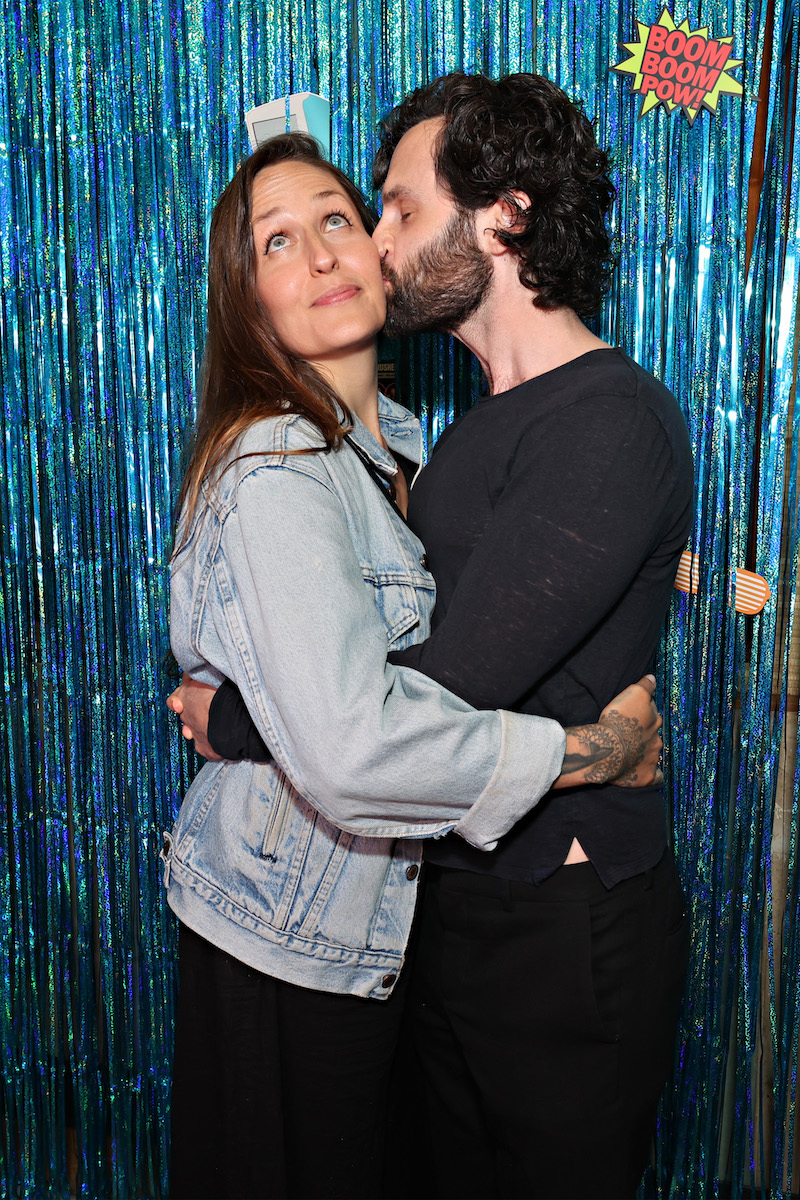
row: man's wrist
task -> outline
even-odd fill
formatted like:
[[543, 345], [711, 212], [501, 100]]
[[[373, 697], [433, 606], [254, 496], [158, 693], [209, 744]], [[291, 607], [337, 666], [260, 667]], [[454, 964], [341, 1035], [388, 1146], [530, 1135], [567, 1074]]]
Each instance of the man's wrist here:
[[567, 748], [562, 769], [562, 776], [577, 776], [576, 782], [603, 784], [615, 778], [625, 770], [625, 748], [618, 729], [608, 719], [602, 718], [598, 723], [566, 728]]

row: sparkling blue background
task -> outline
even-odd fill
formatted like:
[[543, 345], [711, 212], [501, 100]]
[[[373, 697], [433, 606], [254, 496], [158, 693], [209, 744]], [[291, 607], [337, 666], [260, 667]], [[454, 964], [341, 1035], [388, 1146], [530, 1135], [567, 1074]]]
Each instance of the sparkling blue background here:
[[[718, 114], [702, 113], [693, 126], [660, 108], [640, 121], [629, 77], [610, 73], [641, 22], [658, 20], [659, 4], [494, 0], [288, 0], [215, 2], [6, 0], [0, 31], [0, 456], [0, 658], [4, 687], [0, 740], [4, 819], [0, 833], [0, 1178], [6, 1195], [68, 1195], [67, 1129], [76, 1129], [79, 1193], [87, 1197], [165, 1194], [175, 931], [161, 894], [158, 851], [193, 769], [166, 713], [167, 567], [183, 437], [191, 422], [204, 322], [204, 257], [211, 206], [247, 148], [243, 112], [254, 103], [304, 89], [331, 97], [334, 158], [367, 187], [377, 119], [409, 89], [449, 69], [544, 72], [582, 101], [615, 160], [619, 280], [598, 327], [672, 387], [687, 413], [696, 456], [698, 497], [694, 548], [702, 559], [699, 596], [676, 598], [662, 663], [674, 827], [696, 931], [673, 1087], [665, 1102], [650, 1193], [678, 1198], [716, 1196], [723, 1177], [737, 1198], [748, 1183], [761, 1195], [784, 1195], [792, 1173], [800, 966], [794, 718], [788, 673], [798, 545], [796, 395], [800, 136], [796, 123], [798, 8], [796, 0], [695, 3], [673, 17], [733, 38], [745, 97], [721, 97]], [[396, 359], [399, 397], [420, 413], [430, 441], [475, 395], [480, 382], [467, 354], [444, 339], [424, 338], [383, 351]], [[757, 618], [736, 617], [726, 602], [731, 572], [747, 564], [768, 577], [774, 598]], [[747, 272], [747, 196], [758, 109], [768, 129], [753, 252]], [[775, 813], [784, 827], [779, 871], [770, 866]]]

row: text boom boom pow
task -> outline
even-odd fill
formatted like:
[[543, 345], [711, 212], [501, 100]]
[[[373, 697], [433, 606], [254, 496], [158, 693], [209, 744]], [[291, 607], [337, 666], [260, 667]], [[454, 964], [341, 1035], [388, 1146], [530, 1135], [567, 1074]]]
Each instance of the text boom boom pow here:
[[643, 96], [639, 117], [661, 103], [671, 112], [681, 107], [692, 124], [702, 107], [715, 113], [719, 96], [723, 92], [742, 94], [742, 85], [728, 75], [727, 71], [741, 65], [742, 60], [731, 60], [732, 35], [716, 39], [710, 38], [708, 28], [690, 30], [687, 20], [677, 27], [666, 7], [656, 24], [648, 26], [638, 22], [639, 41], [624, 45], [630, 56], [627, 60], [614, 66], [613, 70], [634, 76], [633, 91]]

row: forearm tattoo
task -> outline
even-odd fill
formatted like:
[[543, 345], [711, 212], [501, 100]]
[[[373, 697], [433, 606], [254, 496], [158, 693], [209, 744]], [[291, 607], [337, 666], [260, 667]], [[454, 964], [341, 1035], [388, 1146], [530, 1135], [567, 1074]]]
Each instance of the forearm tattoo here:
[[597, 724], [570, 728], [565, 732], [578, 742], [578, 748], [565, 754], [562, 767], [562, 774], [567, 775], [583, 771], [586, 783], [602, 783], [620, 773], [622, 768], [623, 754], [622, 746], [619, 738], [611, 728]]

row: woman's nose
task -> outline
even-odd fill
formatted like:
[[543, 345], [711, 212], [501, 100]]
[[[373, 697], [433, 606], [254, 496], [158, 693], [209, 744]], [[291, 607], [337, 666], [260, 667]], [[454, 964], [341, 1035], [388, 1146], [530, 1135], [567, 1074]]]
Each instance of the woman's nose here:
[[322, 236], [312, 242], [311, 251], [311, 264], [312, 270], [323, 273], [330, 271], [338, 265], [338, 259], [334, 249]]

